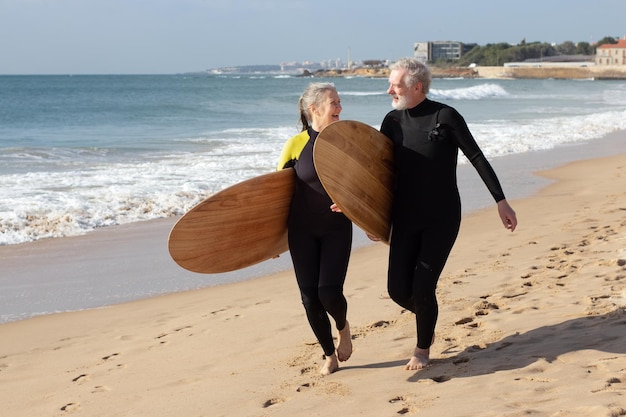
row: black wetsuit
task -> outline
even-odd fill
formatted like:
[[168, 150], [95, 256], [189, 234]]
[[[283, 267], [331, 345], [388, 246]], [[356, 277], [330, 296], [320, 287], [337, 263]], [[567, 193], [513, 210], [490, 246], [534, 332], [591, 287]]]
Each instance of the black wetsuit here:
[[436, 296], [436, 285], [458, 234], [461, 217], [461, 204], [457, 185], [456, 172], [458, 149], [462, 151], [477, 170], [496, 202], [505, 198], [499, 182], [492, 168], [475, 141], [461, 115], [449, 106], [426, 99], [414, 108], [406, 110], [394, 110], [387, 114], [381, 126], [381, 132], [394, 141], [396, 172], [396, 187], [394, 197], [388, 276], [388, 290], [391, 298], [401, 306], [415, 313], [419, 348], [426, 349], [431, 345], [438, 314], [438, 306]]
[[[343, 288], [349, 260], [352, 241], [352, 223], [341, 213], [333, 212], [330, 208], [333, 202], [323, 188], [313, 164], [313, 146], [318, 133], [309, 128], [308, 133], [310, 138], [299, 153], [297, 149], [293, 154], [296, 158], [286, 162], [282, 168], [294, 166], [296, 174], [296, 185], [288, 221], [288, 242], [298, 284], [308, 320], [325, 354], [330, 357], [335, 351], [330, 321], [327, 314], [332, 316], [338, 329], [342, 330], [346, 326], [347, 302], [343, 294]], [[285, 147], [291, 146], [289, 141]]]

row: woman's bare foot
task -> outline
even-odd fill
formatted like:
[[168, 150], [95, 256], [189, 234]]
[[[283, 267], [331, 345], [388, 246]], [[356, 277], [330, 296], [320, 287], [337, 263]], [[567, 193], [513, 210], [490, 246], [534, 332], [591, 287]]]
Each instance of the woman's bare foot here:
[[405, 366], [404, 370], [418, 370], [423, 368], [427, 366], [429, 362], [429, 353], [430, 349], [421, 349], [416, 347], [413, 355]]
[[339, 361], [345, 361], [349, 359], [353, 350], [350, 331], [349, 323], [346, 321], [345, 327], [338, 332], [338, 346], [336, 350], [337, 352], [337, 357]]
[[320, 370], [320, 373], [324, 376], [329, 375], [333, 373], [339, 369], [339, 365], [338, 361], [337, 356], [336, 354], [331, 354], [333, 355], [327, 356], [324, 364]]

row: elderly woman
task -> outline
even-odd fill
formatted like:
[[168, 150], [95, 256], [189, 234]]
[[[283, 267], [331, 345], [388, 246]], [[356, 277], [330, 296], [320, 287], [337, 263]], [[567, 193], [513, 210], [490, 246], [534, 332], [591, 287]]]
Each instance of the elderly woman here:
[[[299, 100], [300, 120], [302, 124], [302, 132], [287, 141], [279, 159], [278, 170], [294, 166], [296, 177], [296, 185], [288, 221], [288, 244], [302, 301], [310, 325], [325, 354], [325, 362], [320, 371], [323, 376], [339, 370], [339, 361], [345, 361], [351, 356], [352, 346], [349, 325], [347, 321], [347, 301], [342, 293], [352, 245], [352, 224], [336, 207], [322, 186], [313, 163], [313, 147], [318, 134], [326, 126], [339, 119], [342, 108], [339, 96], [332, 83], [312, 83], [305, 90]], [[329, 315], [333, 318], [338, 332], [338, 344], [335, 348]]]

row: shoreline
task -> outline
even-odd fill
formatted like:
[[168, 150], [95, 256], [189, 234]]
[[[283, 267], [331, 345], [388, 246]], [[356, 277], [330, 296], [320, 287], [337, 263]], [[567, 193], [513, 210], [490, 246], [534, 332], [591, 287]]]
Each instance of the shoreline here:
[[[626, 80], [626, 66], [597, 66], [591, 63], [576, 66], [569, 63], [561, 65], [557, 63], [545, 63], [532, 66], [527, 65], [509, 66], [492, 66], [460, 67], [446, 67], [428, 66], [431, 70], [433, 79], [440, 78], [467, 78], [490, 79], [583, 79], [606, 80]], [[386, 78], [390, 75], [388, 67], [373, 68], [361, 67], [352, 69], [326, 70], [320, 70], [313, 72], [305, 72], [301, 76], [324, 77], [355, 77]]]
[[[208, 275], [189, 272], [176, 265], [167, 252], [167, 236], [177, 218], [166, 218], [99, 229], [86, 235], [38, 241], [19, 245], [0, 247], [3, 274], [0, 278], [0, 324], [61, 312], [99, 308], [135, 300], [147, 299], [165, 294], [199, 289], [255, 279], [276, 273], [290, 271], [292, 267], [289, 253], [284, 253], [276, 260], [269, 260], [241, 270], [223, 274]], [[531, 196], [550, 184], [550, 180], [540, 176], [535, 172], [557, 167], [568, 162], [626, 152], [625, 132], [620, 131], [592, 141], [529, 154], [511, 155], [491, 160], [510, 201]], [[458, 167], [459, 184], [464, 216], [494, 204], [476, 173], [468, 163]], [[354, 249], [373, 245], [361, 230], [355, 227]]]
[[[583, 158], [537, 174], [551, 182], [537, 193], [511, 202], [521, 221], [515, 233], [504, 231], [493, 208], [480, 209], [464, 216], [459, 237], [440, 281], [438, 292], [440, 312], [431, 366], [415, 373], [401, 369], [415, 346], [414, 320], [386, 296], [386, 246], [378, 243], [356, 250], [351, 261], [345, 288], [355, 351], [336, 373], [323, 378], [317, 372], [324, 359], [307, 324], [291, 270], [247, 281], [182, 292], [85, 311], [48, 315], [0, 325], [2, 348], [0, 356], [0, 400], [6, 413], [14, 417], [38, 415], [117, 416], [236, 416], [257, 417], [395, 415], [479, 417], [538, 415], [598, 416], [623, 415], [626, 390], [626, 348], [623, 342], [626, 307], [626, 219], [626, 152], [595, 158]], [[107, 271], [92, 271], [104, 279]]]

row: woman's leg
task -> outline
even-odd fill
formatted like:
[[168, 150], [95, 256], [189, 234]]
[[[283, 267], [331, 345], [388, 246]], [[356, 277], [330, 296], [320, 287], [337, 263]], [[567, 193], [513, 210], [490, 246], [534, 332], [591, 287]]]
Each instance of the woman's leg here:
[[347, 321], [347, 301], [343, 293], [343, 289], [349, 261], [352, 242], [352, 225], [348, 223], [342, 227], [324, 235], [321, 245], [321, 261], [318, 294], [325, 311], [333, 317], [338, 333], [337, 357], [339, 361], [346, 361], [352, 354], [352, 345], [349, 325]]
[[323, 350], [326, 356], [334, 354], [335, 348], [332, 335], [330, 322], [327, 315], [318, 293], [320, 262], [320, 247], [319, 243], [315, 237], [299, 230], [297, 233], [289, 233], [289, 246], [296, 277], [301, 295], [301, 299], [310, 325], [315, 335]]

